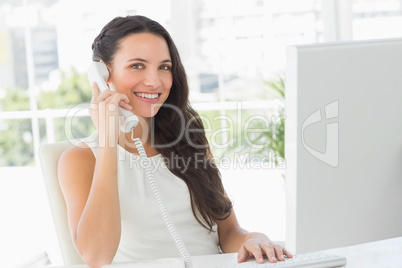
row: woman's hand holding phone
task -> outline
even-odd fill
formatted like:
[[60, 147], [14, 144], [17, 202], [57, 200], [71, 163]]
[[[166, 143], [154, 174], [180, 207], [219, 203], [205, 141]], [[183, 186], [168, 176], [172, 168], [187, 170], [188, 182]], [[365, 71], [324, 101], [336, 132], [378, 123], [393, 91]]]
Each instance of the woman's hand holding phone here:
[[92, 92], [91, 107], [89, 112], [92, 120], [99, 134], [99, 146], [117, 146], [118, 139], [120, 130], [119, 125], [119, 116], [120, 116], [118, 107], [120, 106], [125, 109], [131, 111], [132, 107], [129, 103], [128, 97], [124, 94], [118, 93], [111, 90], [105, 90], [101, 93], [98, 88], [98, 86], [95, 81], [92, 85]]

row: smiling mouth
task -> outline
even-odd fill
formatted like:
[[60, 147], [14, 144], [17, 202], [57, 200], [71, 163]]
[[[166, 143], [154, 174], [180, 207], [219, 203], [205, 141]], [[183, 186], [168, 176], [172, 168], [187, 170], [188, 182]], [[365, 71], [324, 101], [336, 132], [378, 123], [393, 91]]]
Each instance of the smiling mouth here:
[[158, 93], [148, 94], [144, 93], [140, 93], [134, 92], [135, 95], [142, 98], [151, 99], [157, 99], [159, 95]]

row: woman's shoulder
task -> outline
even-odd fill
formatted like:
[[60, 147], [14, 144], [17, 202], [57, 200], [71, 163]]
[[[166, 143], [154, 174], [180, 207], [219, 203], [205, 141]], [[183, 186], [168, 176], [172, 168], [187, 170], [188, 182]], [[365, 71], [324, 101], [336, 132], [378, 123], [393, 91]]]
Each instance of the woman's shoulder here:
[[59, 160], [59, 165], [64, 163], [71, 164], [81, 164], [95, 163], [95, 153], [97, 146], [97, 141], [96, 143], [98, 133], [95, 130], [91, 135], [87, 137], [80, 140], [75, 140], [71, 142], [74, 146], [70, 148], [63, 152]]
[[[78, 146], [74, 146], [70, 148], [63, 152], [59, 159], [58, 164], [58, 170], [59, 174], [69, 174], [75, 176], [67, 176], [70, 177], [82, 177], [78, 175], [88, 175], [93, 173], [94, 168], [96, 160], [92, 150], [87, 144], [82, 143]], [[58, 177], [64, 177], [63, 175]]]
[[91, 158], [95, 159], [91, 148], [85, 143], [80, 143], [68, 149], [62, 153], [60, 159], [63, 160], [74, 160], [78, 162], [81, 161], [86, 161], [91, 160]]

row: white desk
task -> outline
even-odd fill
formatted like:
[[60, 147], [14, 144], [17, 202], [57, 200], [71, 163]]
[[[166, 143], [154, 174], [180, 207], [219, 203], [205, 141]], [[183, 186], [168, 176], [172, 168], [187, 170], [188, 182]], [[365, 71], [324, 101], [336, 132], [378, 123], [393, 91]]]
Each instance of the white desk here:
[[374, 242], [361, 244], [347, 247], [328, 250], [324, 251], [330, 253], [345, 256], [347, 259], [347, 268], [384, 268], [382, 267], [391, 268], [402, 268], [402, 237], [398, 237]]
[[[347, 259], [347, 263], [346, 268], [380, 268], [384, 267], [391, 268], [402, 268], [402, 237], [379, 241], [346, 247], [328, 250], [324, 252], [345, 256]], [[193, 268], [212, 268], [219, 265], [232, 263], [236, 263], [237, 259], [237, 253], [227, 254], [201, 256], [196, 256], [192, 257], [193, 263]], [[106, 266], [109, 268], [130, 268], [130, 264], [117, 264], [115, 265]], [[73, 266], [58, 267], [61, 268], [89, 268], [85, 265], [77, 265]], [[168, 265], [161, 265], [160, 267], [168, 268]], [[173, 262], [178, 259], [172, 258]]]

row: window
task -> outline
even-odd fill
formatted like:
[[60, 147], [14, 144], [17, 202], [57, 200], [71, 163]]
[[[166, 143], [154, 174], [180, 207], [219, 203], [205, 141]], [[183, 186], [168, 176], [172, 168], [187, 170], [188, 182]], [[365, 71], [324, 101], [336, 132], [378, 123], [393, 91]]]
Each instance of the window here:
[[353, 0], [352, 3], [353, 25], [353, 38], [356, 40], [370, 39], [385, 38], [393, 38], [402, 36], [402, 29], [398, 26], [402, 24], [402, 1], [398, 0]]

